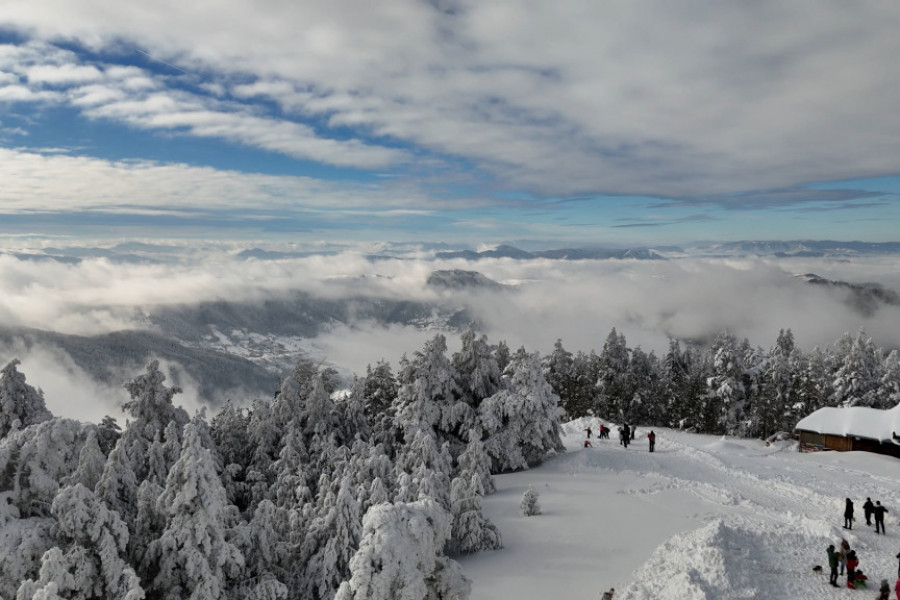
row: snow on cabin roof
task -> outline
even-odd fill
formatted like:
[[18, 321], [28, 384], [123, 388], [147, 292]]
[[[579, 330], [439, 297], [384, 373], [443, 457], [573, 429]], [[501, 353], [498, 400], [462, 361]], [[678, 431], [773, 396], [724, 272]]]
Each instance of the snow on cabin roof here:
[[802, 419], [797, 424], [795, 429], [816, 432], [816, 433], [867, 438], [880, 441], [900, 443], [900, 440], [894, 439], [894, 434], [900, 435], [900, 404], [890, 410], [883, 410], [866, 407], [837, 408], [831, 407], [822, 408]]

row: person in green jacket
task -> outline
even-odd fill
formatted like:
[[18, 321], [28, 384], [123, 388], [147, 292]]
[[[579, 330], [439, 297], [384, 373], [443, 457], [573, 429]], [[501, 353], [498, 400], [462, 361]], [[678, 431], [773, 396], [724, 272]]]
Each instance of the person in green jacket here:
[[827, 547], [827, 552], [830, 570], [830, 584], [835, 587], [838, 587], [837, 581], [838, 575], [839, 553], [835, 550], [835, 546], [832, 544]]

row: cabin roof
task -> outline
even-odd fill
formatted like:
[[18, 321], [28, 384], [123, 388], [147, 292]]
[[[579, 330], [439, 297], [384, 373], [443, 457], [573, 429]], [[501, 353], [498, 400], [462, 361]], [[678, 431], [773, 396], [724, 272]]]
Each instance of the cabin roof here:
[[828, 407], [819, 409], [798, 422], [795, 429], [823, 434], [858, 437], [871, 439], [883, 442], [891, 442], [900, 444], [900, 440], [896, 436], [900, 435], [900, 405], [891, 409], [885, 410], [863, 407], [838, 408]]

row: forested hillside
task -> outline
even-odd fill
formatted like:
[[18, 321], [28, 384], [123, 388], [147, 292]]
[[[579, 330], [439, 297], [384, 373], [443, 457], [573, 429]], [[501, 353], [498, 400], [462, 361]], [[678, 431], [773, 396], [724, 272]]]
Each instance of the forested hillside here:
[[0, 374], [0, 598], [167, 599], [214, 597], [317, 600], [390, 599], [405, 597], [467, 599], [470, 587], [454, 558], [503, 546], [501, 532], [483, 515], [481, 499], [494, 491], [493, 474], [527, 469], [562, 451], [560, 420], [594, 414], [613, 421], [757, 437], [792, 428], [797, 419], [822, 406], [895, 406], [900, 398], [900, 367], [896, 351], [885, 355], [863, 332], [842, 338], [832, 347], [802, 352], [789, 331], [782, 331], [771, 350], [762, 350], [723, 332], [708, 349], [675, 342], [662, 357], [630, 347], [614, 328], [599, 351], [569, 353], [559, 341], [550, 356], [509, 349], [503, 341], [493, 345], [471, 328], [463, 333], [460, 350], [448, 356], [445, 338], [439, 334], [394, 368], [380, 361], [342, 391], [335, 370], [301, 360], [273, 397], [228, 405], [210, 419], [203, 411], [191, 416], [177, 404], [178, 387], [168, 386], [156, 360], [129, 383], [124, 427], [109, 416], [97, 425], [52, 416], [41, 392], [29, 385], [14, 359]]
[[123, 429], [110, 417], [98, 425], [54, 417], [46, 409], [43, 394], [29, 385], [13, 360], [0, 373], [0, 547], [0, 595], [4, 598], [78, 598], [167, 599], [228, 597], [263, 599], [399, 598], [409, 589], [426, 591], [431, 598], [466, 599], [470, 587], [453, 556], [502, 547], [501, 534], [481, 513], [481, 497], [493, 491], [492, 472], [527, 468], [562, 450], [558, 401], [543, 376], [540, 356], [521, 349], [511, 355], [503, 345], [493, 347], [469, 330], [459, 352], [447, 357], [445, 339], [439, 334], [400, 366], [396, 377], [388, 363], [378, 364], [335, 400], [333, 372], [301, 361], [273, 399], [256, 399], [246, 408], [230, 405], [209, 420], [203, 412], [192, 417], [176, 404], [178, 388], [167, 386], [155, 360], [126, 386], [131, 399], [124, 407], [128, 418]]

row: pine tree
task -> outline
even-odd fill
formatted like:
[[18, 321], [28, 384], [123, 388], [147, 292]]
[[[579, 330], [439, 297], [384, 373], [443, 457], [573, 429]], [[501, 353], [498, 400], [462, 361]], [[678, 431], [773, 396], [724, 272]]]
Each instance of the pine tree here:
[[548, 454], [565, 451], [560, 436], [562, 410], [559, 406], [559, 398], [553, 392], [543, 375], [539, 355], [529, 354], [522, 348], [516, 352], [505, 374], [506, 388], [483, 402], [479, 411], [485, 431], [485, 448], [492, 461], [492, 472], [499, 472], [526, 468], [541, 463]]
[[563, 347], [561, 339], [557, 339], [552, 353], [546, 358], [545, 377], [555, 393], [560, 397], [562, 407], [567, 418], [572, 419], [590, 414], [592, 397], [585, 398], [582, 392], [582, 385], [573, 354]]
[[150, 545], [146, 556], [155, 566], [156, 574], [150, 588], [155, 597], [170, 600], [185, 598], [210, 599], [224, 597], [230, 581], [238, 577], [244, 564], [243, 556], [237, 548], [225, 538], [230, 526], [228, 519], [229, 512], [226, 493], [216, 473], [214, 456], [201, 443], [201, 428], [196, 419], [185, 427], [182, 451], [167, 479], [165, 489], [157, 503], [158, 509], [166, 516], [166, 526], [161, 537]]
[[618, 334], [615, 328], [612, 328], [598, 357], [598, 367], [596, 384], [597, 390], [597, 399], [596, 414], [603, 415], [610, 419], [616, 419], [626, 421], [630, 416], [625, 413], [632, 396], [632, 391], [628, 384], [627, 371], [629, 359], [629, 352], [624, 335]]
[[338, 492], [326, 503], [329, 508], [326, 513], [312, 521], [300, 553], [300, 561], [304, 566], [301, 591], [302, 597], [314, 600], [324, 600], [333, 598], [341, 582], [350, 577], [350, 561], [359, 546], [362, 525], [359, 505], [353, 493], [354, 486], [350, 477], [346, 475], [341, 482]]
[[395, 412], [395, 405], [399, 387], [391, 369], [390, 364], [384, 361], [379, 361], [373, 369], [369, 364], [364, 383], [365, 414], [371, 426], [373, 439], [382, 444], [389, 453], [393, 452], [394, 444], [399, 434], [399, 428], [394, 424]]
[[708, 391], [707, 402], [702, 411], [702, 431], [719, 434], [726, 433], [739, 435], [743, 432], [742, 428], [745, 415], [745, 389], [743, 381], [744, 367], [735, 337], [727, 331], [718, 336], [711, 347], [713, 374], [707, 381]]
[[0, 371], [0, 439], [4, 438], [12, 429], [19, 429], [46, 421], [52, 418], [52, 414], [47, 410], [42, 392], [27, 384], [25, 376], [15, 368], [21, 363], [15, 358]]
[[832, 405], [845, 407], [856, 406], [873, 406], [878, 403], [877, 390], [882, 373], [881, 349], [877, 348], [861, 326], [855, 338], [845, 334], [838, 343], [836, 359], [838, 366], [834, 376]]
[[896, 350], [892, 350], [886, 358], [884, 362], [883, 373], [878, 390], [878, 401], [876, 407], [886, 409], [892, 408], [900, 404], [900, 356]]
[[423, 429], [432, 431], [439, 436], [439, 444], [449, 440], [451, 446], [451, 454], [455, 456], [462, 451], [465, 445], [464, 436], [475, 423], [475, 414], [470, 405], [461, 399], [462, 393], [458, 385], [456, 372], [446, 355], [446, 339], [439, 334], [426, 343], [424, 349], [416, 354], [411, 362], [404, 358], [401, 362], [400, 383], [395, 421], [407, 444], [415, 435], [416, 431]]
[[502, 548], [502, 539], [498, 528], [483, 515], [482, 504], [483, 492], [480, 476], [476, 473], [465, 469], [452, 481], [451, 490], [452, 539], [450, 547], [457, 553], [466, 554], [482, 551]]
[[256, 600], [283, 600], [287, 598], [289, 590], [286, 584], [290, 555], [290, 551], [285, 535], [288, 527], [286, 510], [277, 508], [271, 501], [263, 500], [258, 505], [253, 513], [251, 521], [240, 526], [236, 541], [245, 558], [245, 573], [238, 585], [238, 597]]
[[105, 502], [107, 506], [118, 513], [130, 530], [133, 530], [137, 514], [136, 505], [138, 486], [137, 478], [132, 467], [133, 463], [127, 449], [125, 441], [121, 437], [108, 457], [101, 477], [96, 487], [97, 496]]
[[[128, 423], [120, 441], [125, 444], [128, 455], [133, 462], [131, 466], [139, 483], [151, 475], [149, 461], [145, 460], [155, 440], [160, 444], [168, 444], [170, 448], [178, 448], [181, 443], [181, 430], [190, 418], [184, 409], [173, 405], [172, 400], [175, 394], [181, 391], [179, 387], [168, 387], [164, 385], [166, 377], [160, 370], [158, 360], [153, 360], [147, 365], [146, 372], [125, 384], [131, 398], [124, 406], [125, 411], [134, 419]], [[171, 463], [157, 466], [155, 476], [160, 477], [169, 471]], [[170, 428], [170, 423], [175, 424]]]
[[80, 483], [93, 492], [101, 478], [106, 464], [106, 458], [100, 448], [98, 441], [97, 430], [91, 429], [88, 433], [79, 453], [79, 458], [78, 465], [75, 471], [71, 476], [64, 479], [64, 483], [72, 485], [76, 483]]
[[58, 540], [65, 554], [54, 558], [62, 564], [68, 564], [68, 570], [73, 576], [69, 584], [72, 597], [105, 599], [110, 598], [143, 597], [143, 592], [132, 569], [128, 564], [125, 557], [129, 534], [126, 525], [115, 511], [111, 510], [80, 482], [62, 489], [54, 500], [51, 511], [56, 520]]
[[443, 555], [443, 549], [450, 535], [451, 520], [447, 512], [430, 498], [412, 503], [383, 504], [372, 507], [363, 518], [363, 532], [359, 549], [350, 561], [351, 577], [341, 584], [334, 600], [467, 600], [472, 585], [462, 574], [459, 564]]
[[461, 391], [466, 402], [476, 409], [484, 399], [496, 393], [501, 387], [501, 373], [486, 336], [476, 337], [474, 326], [470, 326], [461, 336], [461, 349], [452, 356], [452, 366], [456, 371]]

